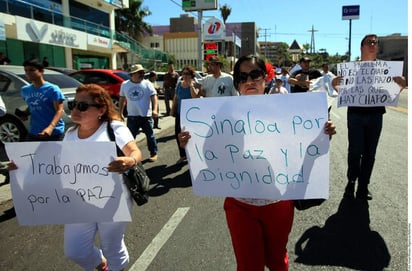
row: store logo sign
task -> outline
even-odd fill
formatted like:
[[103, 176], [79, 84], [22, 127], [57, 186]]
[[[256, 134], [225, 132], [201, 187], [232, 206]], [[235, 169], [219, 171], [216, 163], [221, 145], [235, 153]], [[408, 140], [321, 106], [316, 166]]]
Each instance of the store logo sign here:
[[208, 29], [208, 33], [212, 35], [213, 34], [217, 33], [219, 31], [221, 24], [220, 22], [215, 22], [211, 24]]
[[220, 40], [225, 39], [225, 33], [226, 35], [225, 27], [224, 23], [218, 19], [214, 17], [213, 17], [207, 21], [204, 25], [204, 40]]
[[40, 29], [37, 26], [34, 21], [29, 21], [31, 22], [26, 24], [26, 29], [28, 34], [32, 40], [36, 42], [40, 42], [45, 36], [48, 29], [48, 25], [44, 23]]
[[75, 48], [80, 46], [77, 44], [76, 43], [77, 38], [76, 34], [66, 31], [59, 29], [55, 29], [51, 34], [49, 42], [53, 44], [61, 45], [62, 46], [73, 47]]

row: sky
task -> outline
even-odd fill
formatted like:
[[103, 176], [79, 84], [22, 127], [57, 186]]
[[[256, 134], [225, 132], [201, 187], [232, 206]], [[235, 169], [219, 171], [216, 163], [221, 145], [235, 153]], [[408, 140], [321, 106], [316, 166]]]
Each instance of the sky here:
[[[408, 35], [408, 0], [360, 0], [356, 1], [340, 0], [297, 0], [291, 1], [285, 0], [281, 1], [275, 0], [218, 0], [218, 8], [226, 3], [232, 9], [226, 23], [255, 22], [259, 32], [259, 41], [286, 42], [289, 46], [295, 39], [300, 45], [311, 44], [312, 26], [314, 30], [314, 44], [315, 50], [324, 49], [331, 55], [338, 54], [343, 55], [349, 50], [349, 20], [342, 20], [342, 6], [360, 5], [359, 19], [352, 19], [351, 38], [351, 60], [360, 55], [360, 42], [365, 34], [373, 33], [379, 36], [384, 36], [399, 33], [404, 36]], [[152, 13], [143, 20], [150, 25], [170, 25], [169, 19], [179, 17], [187, 12], [182, 10], [182, 0], [143, 0], [142, 7], [147, 7]], [[202, 12], [203, 23], [211, 17], [216, 17], [221, 20], [220, 9], [215, 10], [206, 10]], [[197, 18], [198, 12], [188, 12], [192, 16]]]

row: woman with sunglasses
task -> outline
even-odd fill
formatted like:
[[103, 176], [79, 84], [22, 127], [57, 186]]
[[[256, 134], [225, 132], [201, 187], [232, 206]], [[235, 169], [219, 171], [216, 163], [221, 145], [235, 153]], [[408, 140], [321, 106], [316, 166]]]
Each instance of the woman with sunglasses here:
[[[229, 197], [225, 199], [224, 208], [229, 229], [236, 258], [238, 271], [246, 271], [250, 270], [259, 271], [263, 271], [266, 265], [272, 271], [284, 271], [288, 270], [288, 256], [286, 248], [293, 221], [294, 213], [294, 206], [292, 200], [273, 200], [242, 198], [231, 198]], [[265, 63], [262, 59], [252, 55], [244, 56], [239, 58], [234, 67], [234, 85], [241, 95], [263, 95], [265, 90], [267, 73]], [[185, 131], [179, 134], [179, 139], [181, 147], [185, 147], [190, 137], [189, 132]], [[328, 121], [323, 128], [326, 134], [332, 135], [336, 133], [335, 128], [332, 122]]]
[[183, 99], [198, 98], [200, 95], [199, 90], [194, 86], [197, 85], [195, 81], [195, 70], [190, 66], [185, 66], [182, 71], [182, 80], [178, 83], [176, 87], [176, 91], [173, 99], [173, 103], [171, 113], [175, 118], [175, 135], [179, 151], [180, 159], [176, 162], [179, 164], [187, 162], [186, 155], [184, 148], [181, 148], [179, 144], [178, 135], [181, 131], [180, 122], [180, 112], [181, 102]]
[[[110, 141], [107, 129], [108, 124], [112, 126], [116, 140], [116, 145], [121, 149], [125, 156], [118, 157], [108, 165], [109, 172], [115, 172], [122, 173], [131, 168], [137, 163], [141, 163], [142, 155], [131, 133], [125, 124], [121, 120], [119, 113], [117, 112], [107, 91], [101, 87], [95, 84], [87, 84], [79, 87], [76, 91], [75, 100], [68, 103], [71, 112], [71, 116], [75, 126], [68, 129], [64, 137], [63, 141], [72, 141], [76, 142], [85, 141]], [[129, 261], [129, 257], [127, 249], [124, 242], [124, 234], [127, 222], [111, 222], [99, 223], [95, 223], [88, 223], [66, 224], [64, 234], [64, 247], [65, 255], [79, 265], [85, 270], [91, 270], [95, 268], [98, 270], [124, 270]], [[101, 249], [97, 248], [94, 244], [95, 238], [98, 232]]]

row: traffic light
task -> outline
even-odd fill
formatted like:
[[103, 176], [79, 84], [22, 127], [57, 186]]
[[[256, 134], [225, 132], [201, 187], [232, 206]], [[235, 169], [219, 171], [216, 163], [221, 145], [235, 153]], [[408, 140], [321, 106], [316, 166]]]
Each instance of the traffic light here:
[[218, 44], [216, 43], [204, 43], [204, 60], [208, 61], [212, 56], [217, 56], [218, 52]]

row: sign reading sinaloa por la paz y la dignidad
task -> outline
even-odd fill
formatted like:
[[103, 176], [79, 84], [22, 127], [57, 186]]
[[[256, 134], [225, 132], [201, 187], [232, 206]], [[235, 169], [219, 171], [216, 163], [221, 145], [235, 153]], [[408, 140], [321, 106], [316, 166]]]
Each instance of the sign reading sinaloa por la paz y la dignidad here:
[[201, 196], [222, 196], [256, 198], [278, 200], [312, 198], [328, 198], [329, 192], [329, 136], [324, 133], [324, 125], [328, 119], [326, 93], [298, 93], [282, 95], [262, 95], [193, 99], [182, 100], [181, 117], [181, 126], [185, 130], [190, 132], [191, 138], [186, 147], [194, 193]]
[[399, 61], [389, 61], [380, 60], [376, 61], [362, 61], [341, 63], [337, 64], [337, 75], [343, 77], [343, 81], [338, 87], [338, 107], [347, 106], [373, 107], [378, 106], [397, 106], [399, 100], [400, 86], [394, 82], [393, 77], [398, 76], [402, 76], [403, 62]]

